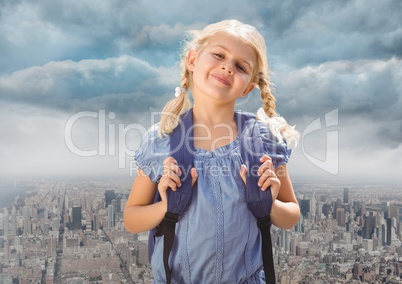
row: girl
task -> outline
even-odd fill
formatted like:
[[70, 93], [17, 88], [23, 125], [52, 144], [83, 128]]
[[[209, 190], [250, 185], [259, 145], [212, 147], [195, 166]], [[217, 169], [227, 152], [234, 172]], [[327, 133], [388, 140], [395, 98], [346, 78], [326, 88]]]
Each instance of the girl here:
[[[261, 237], [254, 217], [247, 208], [245, 197], [247, 168], [242, 164], [239, 148], [238, 131], [234, 116], [236, 100], [247, 96], [255, 87], [259, 88], [264, 106], [258, 111], [257, 120], [261, 135], [273, 137], [278, 147], [272, 147], [272, 141], [263, 146], [267, 154], [261, 157], [257, 172], [259, 176], [258, 184], [263, 191], [270, 187], [273, 201], [270, 221], [277, 227], [289, 229], [298, 222], [300, 211], [286, 167], [290, 151], [285, 143], [297, 141], [298, 135], [275, 111], [275, 100], [270, 90], [265, 41], [255, 28], [235, 20], [227, 20], [209, 25], [202, 30], [193, 32], [190, 40], [186, 43], [181, 61], [182, 71], [181, 88], [176, 90], [176, 98], [166, 104], [160, 122], [150, 129], [135, 154], [135, 159], [139, 169], [124, 212], [124, 223], [129, 232], [136, 233], [150, 230], [160, 224], [167, 210], [167, 189], [177, 190], [181, 185], [180, 176], [184, 174], [175, 160], [169, 156], [169, 135], [177, 125], [177, 116], [182, 114], [192, 106], [186, 91], [191, 90], [193, 101], [194, 139], [194, 167], [190, 172], [193, 184], [197, 182], [186, 212], [177, 223], [175, 239], [169, 260], [172, 273], [172, 283], [265, 283], [262, 270]], [[166, 283], [163, 261], [163, 237], [157, 237], [151, 263], [155, 283]], [[157, 190], [162, 201], [153, 203]]]

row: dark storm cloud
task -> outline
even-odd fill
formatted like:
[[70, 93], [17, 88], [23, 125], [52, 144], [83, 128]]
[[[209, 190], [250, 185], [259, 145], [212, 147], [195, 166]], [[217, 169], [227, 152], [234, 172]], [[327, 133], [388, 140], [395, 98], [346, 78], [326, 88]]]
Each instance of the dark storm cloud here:
[[351, 139], [350, 147], [354, 143], [368, 146], [369, 148], [382, 147], [397, 148], [402, 142], [402, 114], [400, 110], [402, 106], [402, 73], [401, 69], [402, 59], [394, 58], [386, 60], [361, 60], [353, 62], [347, 61], [332, 62], [324, 63], [318, 66], [311, 66], [274, 75], [278, 87], [276, 92], [279, 109], [290, 121], [300, 121], [304, 117], [307, 122], [324, 115], [334, 109], [338, 109], [339, 113], [340, 126], [347, 128], [355, 125], [356, 120], [364, 122], [357, 131], [349, 133], [349, 138], [357, 134], [357, 139]]
[[4, 76], [0, 76], [0, 100], [57, 109], [64, 111], [74, 111], [85, 109], [112, 108], [116, 111], [124, 113], [131, 111], [146, 111], [151, 107], [157, 105], [155, 98], [161, 97], [164, 93], [173, 90], [174, 86], [167, 75], [171, 74], [170, 70], [178, 71], [173, 68], [169, 69], [152, 67], [146, 62], [127, 56], [116, 58], [111, 58], [104, 60], [85, 60], [78, 62], [68, 61], [52, 62], [42, 66], [33, 67]]
[[263, 22], [263, 30], [267, 39], [269, 55], [272, 63], [283, 62], [293, 66], [316, 65], [326, 61], [345, 60], [371, 59], [401, 56], [402, 31], [399, 13], [402, 9], [402, 2], [397, 0], [375, 1], [304, 1], [296, 5], [294, 1], [286, 0], [284, 1], [270, 1], [262, 4], [259, 17]]

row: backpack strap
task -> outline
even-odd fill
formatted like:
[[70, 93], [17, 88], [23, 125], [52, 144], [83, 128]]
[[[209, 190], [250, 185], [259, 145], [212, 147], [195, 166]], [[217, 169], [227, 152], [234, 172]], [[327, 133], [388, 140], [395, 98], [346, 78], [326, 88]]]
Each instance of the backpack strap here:
[[168, 261], [170, 253], [172, 248], [175, 235], [175, 230], [176, 224], [181, 216], [183, 215], [190, 201], [192, 192], [195, 189], [192, 187], [191, 170], [194, 165], [193, 157], [195, 149], [194, 146], [194, 142], [193, 113], [191, 109], [180, 117], [178, 126], [173, 131], [170, 136], [170, 156], [176, 160], [182, 171], [181, 182], [183, 184], [174, 191], [169, 188], [167, 191], [167, 196], [168, 208], [164, 218], [155, 235], [158, 236], [164, 235], [164, 240], [163, 259], [167, 283], [171, 284], [171, 272]]
[[249, 114], [239, 112], [235, 112], [235, 118], [237, 123], [238, 131], [240, 139], [241, 155], [248, 169], [246, 180], [246, 200], [249, 209], [257, 220], [257, 225], [261, 232], [263, 265], [265, 274], [266, 283], [275, 283], [275, 275], [273, 259], [272, 244], [270, 231], [271, 223], [270, 214], [272, 206], [272, 196], [269, 188], [263, 192], [258, 185], [258, 178], [257, 171], [260, 164], [259, 160], [264, 153], [261, 135], [255, 117]]

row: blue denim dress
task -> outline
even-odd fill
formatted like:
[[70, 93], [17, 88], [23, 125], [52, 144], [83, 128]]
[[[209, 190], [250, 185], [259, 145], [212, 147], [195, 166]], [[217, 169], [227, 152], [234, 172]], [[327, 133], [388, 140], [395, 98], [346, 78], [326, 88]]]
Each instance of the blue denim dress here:
[[[178, 284], [233, 283], [259, 284], [266, 282], [262, 268], [261, 237], [255, 218], [248, 209], [245, 199], [245, 192], [246, 188], [239, 174], [243, 162], [240, 153], [238, 136], [234, 141], [211, 152], [197, 148], [194, 158], [195, 167], [198, 173], [198, 187], [194, 191], [189, 207], [176, 226], [176, 234], [169, 261], [172, 272], [172, 283]], [[169, 136], [158, 138], [158, 123], [147, 132], [135, 154], [136, 165], [143, 170], [153, 182], [158, 182], [161, 177], [163, 168], [163, 160], [169, 156]], [[264, 139], [264, 150], [272, 158], [275, 168], [287, 162], [291, 152], [284, 142], [280, 142], [271, 134], [266, 124], [259, 123], [260, 132]], [[155, 283], [166, 283], [163, 262], [163, 237], [157, 237], [151, 263]]]

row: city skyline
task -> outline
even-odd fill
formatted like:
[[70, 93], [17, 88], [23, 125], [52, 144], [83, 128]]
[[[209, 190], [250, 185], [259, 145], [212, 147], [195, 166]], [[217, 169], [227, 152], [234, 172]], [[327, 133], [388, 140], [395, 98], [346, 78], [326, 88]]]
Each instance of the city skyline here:
[[[64, 176], [93, 176], [116, 175], [129, 177], [133, 175], [133, 151], [137, 147], [144, 132], [155, 120], [155, 113], [159, 112], [166, 101], [174, 96], [174, 90], [180, 80], [178, 66], [180, 46], [187, 30], [201, 28], [209, 23], [227, 18], [235, 18], [255, 26], [266, 39], [272, 80], [275, 85], [278, 112], [301, 133], [302, 138], [289, 163], [289, 174], [298, 181], [361, 182], [402, 182], [402, 118], [401, 27], [400, 15], [401, 2], [396, 0], [335, 2], [328, 0], [301, 3], [293, 0], [279, 1], [255, 1], [251, 4], [240, 1], [195, 1], [190, 8], [183, 0], [170, 7], [163, 1], [148, 3], [127, 1], [94, 3], [90, 1], [44, 1], [6, 1], [1, 4], [0, 31], [0, 110], [2, 117], [0, 124], [0, 178]], [[238, 103], [237, 108], [256, 112], [260, 105], [258, 94], [254, 92], [245, 100]]]
[[[126, 179], [105, 180], [91, 179], [77, 181], [42, 179], [25, 181], [22, 185], [34, 188], [27, 196], [17, 198], [5, 208], [0, 208], [0, 283], [23, 283], [33, 282], [48, 283], [150, 283], [152, 274], [147, 255], [147, 233], [130, 234], [123, 226], [123, 210], [127, 201], [130, 182]], [[388, 187], [350, 185], [343, 187], [327, 184], [295, 184], [295, 192], [301, 208], [301, 214], [298, 224], [290, 230], [284, 230], [272, 227], [271, 232], [277, 278], [280, 284], [310, 283], [399, 283], [402, 276], [402, 187]]]

